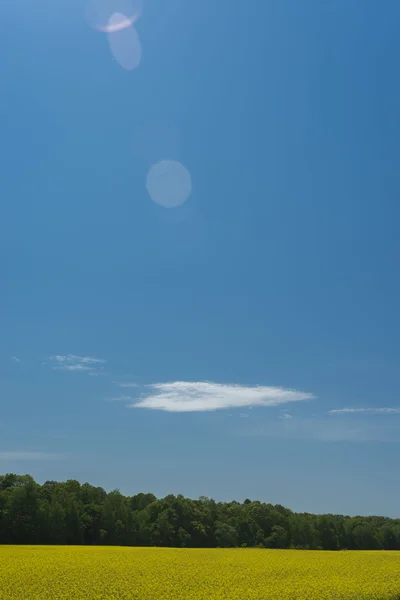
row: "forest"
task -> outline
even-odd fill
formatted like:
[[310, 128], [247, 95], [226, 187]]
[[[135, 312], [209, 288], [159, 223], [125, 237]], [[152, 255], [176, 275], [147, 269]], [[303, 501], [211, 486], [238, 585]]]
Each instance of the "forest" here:
[[364, 550], [368, 549], [400, 550], [400, 520], [376, 516], [359, 516], [353, 517], [331, 514], [317, 515], [306, 513], [297, 513], [285, 507], [248, 499], [243, 502], [217, 502], [207, 497], [201, 497], [196, 500], [179, 495], [168, 495], [160, 500], [150, 493], [140, 493], [126, 497], [117, 490], [107, 492], [102, 488], [72, 480], [63, 482], [47, 481], [41, 486], [29, 475], [10, 474], [0, 475], [0, 544], [108, 545], [131, 546], [194, 547], [234, 547], [285, 548], [335, 550]]

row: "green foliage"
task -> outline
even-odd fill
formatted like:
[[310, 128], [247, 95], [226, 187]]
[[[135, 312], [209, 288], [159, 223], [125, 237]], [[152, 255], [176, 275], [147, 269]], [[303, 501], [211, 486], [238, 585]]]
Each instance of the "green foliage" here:
[[0, 544], [39, 544], [153, 546], [170, 547], [218, 547], [297, 548], [314, 550], [365, 549], [400, 550], [400, 520], [381, 517], [349, 517], [338, 515], [314, 515], [306, 513], [295, 513], [279, 505], [273, 505], [247, 499], [241, 504], [237, 502], [218, 502], [203, 496], [197, 500], [171, 495], [159, 500], [152, 494], [140, 493], [128, 498], [116, 490], [108, 493], [102, 488], [71, 480], [64, 482], [48, 481], [39, 486], [30, 475], [0, 474]]

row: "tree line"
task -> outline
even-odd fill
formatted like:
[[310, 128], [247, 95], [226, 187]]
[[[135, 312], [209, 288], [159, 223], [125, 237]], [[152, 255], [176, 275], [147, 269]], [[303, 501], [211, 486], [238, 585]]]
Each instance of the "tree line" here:
[[288, 548], [333, 550], [348, 549], [373, 549], [400, 550], [400, 520], [376, 516], [356, 517], [329, 514], [321, 515], [294, 512], [285, 507], [247, 499], [243, 502], [217, 502], [204, 496], [196, 500], [179, 495], [169, 495], [159, 500], [152, 493], [139, 493], [133, 496], [124, 496], [118, 489], [108, 493], [102, 488], [72, 480], [64, 482], [48, 481], [39, 486], [30, 475], [0, 474], [0, 544], [121, 545], [127, 546]]

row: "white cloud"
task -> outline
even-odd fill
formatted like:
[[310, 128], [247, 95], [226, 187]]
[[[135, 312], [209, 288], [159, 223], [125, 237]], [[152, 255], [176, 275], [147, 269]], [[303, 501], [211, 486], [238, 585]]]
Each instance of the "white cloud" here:
[[73, 371], [92, 371], [92, 367], [90, 367], [86, 365], [78, 364], [72, 365], [64, 364], [66, 365], [52, 367], [56, 370]]
[[74, 372], [88, 372], [89, 375], [93, 376], [97, 376], [102, 373], [96, 367], [107, 362], [103, 359], [86, 356], [79, 356], [70, 354], [68, 355], [55, 355], [50, 357], [50, 359], [53, 363], [53, 369]]
[[291, 414], [289, 413], [285, 413], [281, 415], [278, 417], [281, 419], [291, 419], [293, 418]]
[[56, 355], [49, 358], [60, 363], [72, 363], [91, 364], [106, 363], [106, 360], [98, 358], [92, 357], [82, 357], [70, 354], [68, 355]]
[[137, 383], [133, 382], [120, 382], [114, 381], [113, 383], [122, 388], [136, 388], [140, 386]]
[[43, 452], [15, 451], [4, 451], [0, 453], [0, 460], [15, 461], [33, 461], [52, 460], [56, 460], [62, 458], [62, 456], [58, 454], [49, 453]]
[[137, 402], [133, 403], [130, 407], [177, 412], [212, 411], [229, 408], [236, 408], [253, 406], [275, 406], [292, 402], [307, 400], [314, 398], [312, 394], [299, 391], [276, 387], [262, 386], [250, 386], [227, 384], [222, 384], [210, 382], [186, 382], [178, 381], [167, 383], [158, 383], [145, 386], [150, 389], [149, 393], [145, 393]]
[[20, 363], [21, 361], [18, 357], [14, 356], [10, 359], [15, 363]]
[[104, 399], [108, 402], [128, 402], [133, 400], [133, 398], [129, 396], [121, 396], [117, 397], [113, 397]]
[[388, 414], [400, 414], [400, 408], [342, 408], [344, 409], [338, 409], [330, 410], [328, 414]]

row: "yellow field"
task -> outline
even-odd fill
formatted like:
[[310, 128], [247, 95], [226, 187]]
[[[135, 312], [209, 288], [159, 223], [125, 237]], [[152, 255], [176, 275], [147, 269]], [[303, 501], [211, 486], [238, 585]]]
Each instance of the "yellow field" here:
[[341, 599], [368, 600], [400, 599], [400, 552], [340, 552], [240, 549], [170, 549], [148, 548], [11, 546], [0, 546], [0, 600], [98, 600], [102, 599], [187, 600], [297, 600], [337, 600]]

